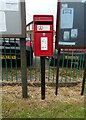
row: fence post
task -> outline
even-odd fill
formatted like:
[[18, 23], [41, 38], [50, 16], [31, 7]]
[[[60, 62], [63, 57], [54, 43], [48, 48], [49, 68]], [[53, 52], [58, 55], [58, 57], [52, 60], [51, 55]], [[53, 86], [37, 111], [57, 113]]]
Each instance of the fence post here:
[[27, 73], [26, 60], [26, 44], [25, 46], [26, 42], [25, 38], [20, 38], [20, 43], [21, 57], [21, 73], [22, 87], [22, 96], [23, 98], [27, 98], [28, 97], [27, 92]]
[[58, 86], [59, 82], [58, 84], [59, 80], [59, 70], [60, 58], [60, 49], [58, 49], [57, 58], [57, 67], [56, 80], [56, 88], [55, 95], [59, 94], [58, 93]]
[[85, 62], [84, 71], [82, 84], [82, 88], [81, 95], [84, 95], [85, 85], [86, 73], [86, 52], [84, 58]]

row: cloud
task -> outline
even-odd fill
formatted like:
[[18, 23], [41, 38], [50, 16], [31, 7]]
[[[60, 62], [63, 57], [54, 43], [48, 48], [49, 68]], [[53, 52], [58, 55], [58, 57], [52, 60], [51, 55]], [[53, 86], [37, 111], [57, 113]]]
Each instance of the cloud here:
[[54, 19], [56, 19], [56, 14], [57, 4], [57, 0], [26, 0], [26, 11], [27, 21], [29, 22], [33, 20], [33, 15], [36, 14], [47, 14], [50, 15], [48, 14], [54, 15]]

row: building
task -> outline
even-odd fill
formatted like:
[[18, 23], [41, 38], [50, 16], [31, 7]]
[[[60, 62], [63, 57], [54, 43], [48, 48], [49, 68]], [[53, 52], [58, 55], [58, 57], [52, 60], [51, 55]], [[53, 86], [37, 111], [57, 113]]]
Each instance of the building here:
[[32, 21], [26, 25], [27, 37], [29, 37], [33, 43], [33, 38], [34, 40], [33, 35], [34, 37], [33, 32], [33, 21]]

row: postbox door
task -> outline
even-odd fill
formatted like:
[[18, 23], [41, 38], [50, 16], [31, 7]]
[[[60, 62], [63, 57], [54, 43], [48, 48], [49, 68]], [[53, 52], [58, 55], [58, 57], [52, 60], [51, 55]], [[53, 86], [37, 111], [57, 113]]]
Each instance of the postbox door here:
[[50, 33], [35, 33], [35, 37], [34, 42], [35, 43], [34, 46], [34, 52], [35, 56], [53, 56], [53, 33], [49, 32]]

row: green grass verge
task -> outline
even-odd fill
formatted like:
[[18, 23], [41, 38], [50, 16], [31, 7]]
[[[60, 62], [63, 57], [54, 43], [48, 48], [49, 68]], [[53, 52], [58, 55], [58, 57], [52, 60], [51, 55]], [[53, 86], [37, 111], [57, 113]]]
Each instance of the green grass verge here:
[[74, 104], [65, 102], [64, 103], [58, 102], [54, 104], [53, 102], [51, 103], [50, 104], [50, 105], [46, 107], [42, 107], [38, 106], [37, 109], [33, 104], [31, 107], [27, 104], [24, 105], [24, 102], [23, 104], [19, 104], [16, 100], [16, 102], [12, 103], [6, 100], [3, 100], [3, 117], [8, 118], [84, 118], [84, 109], [83, 105], [78, 104]]

